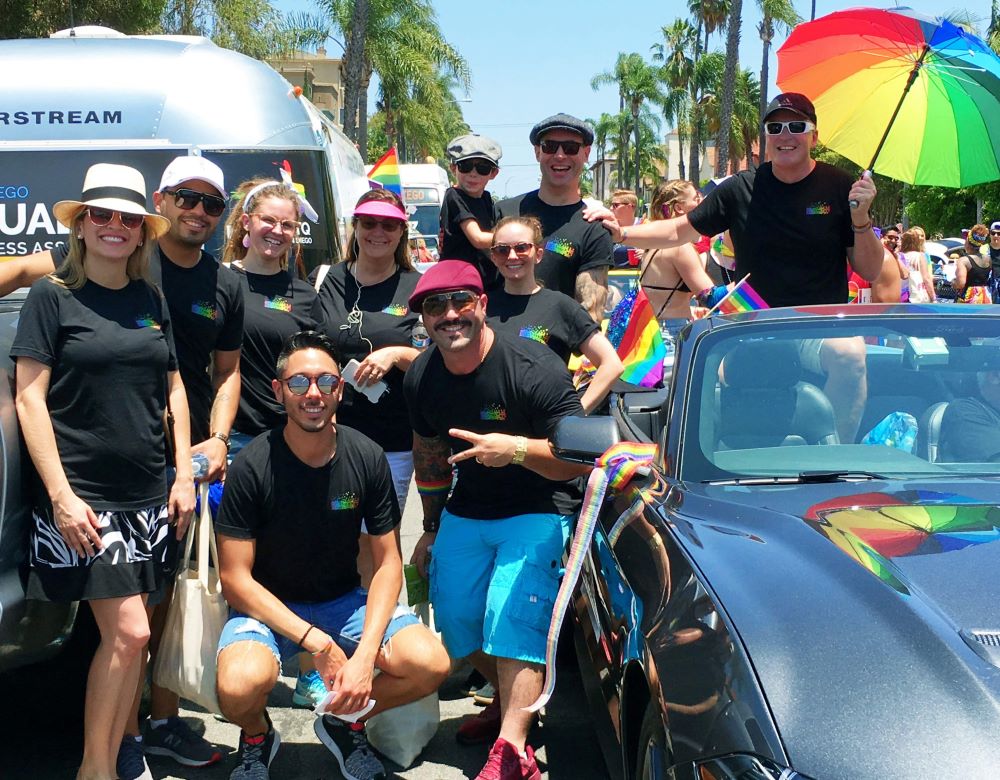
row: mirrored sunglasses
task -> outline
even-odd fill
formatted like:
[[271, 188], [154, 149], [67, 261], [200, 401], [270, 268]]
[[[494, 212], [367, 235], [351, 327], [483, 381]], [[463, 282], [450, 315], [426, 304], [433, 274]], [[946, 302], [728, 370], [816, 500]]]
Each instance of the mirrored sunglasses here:
[[456, 314], [464, 314], [474, 309], [480, 297], [475, 292], [461, 290], [457, 291], [430, 295], [423, 299], [421, 307], [422, 313], [431, 316], [440, 316], [446, 313], [450, 304], [455, 308]]
[[163, 194], [168, 194], [173, 196], [178, 207], [183, 210], [193, 210], [200, 201], [206, 214], [210, 216], [219, 216], [223, 213], [226, 203], [224, 199], [220, 197], [185, 188], [180, 188], [173, 191], [163, 189]]
[[486, 160], [480, 159], [468, 159], [457, 162], [456, 166], [459, 172], [466, 174], [470, 173], [474, 169], [479, 175], [486, 176], [490, 174], [496, 168], [493, 164]]
[[566, 156], [573, 156], [577, 154], [583, 146], [582, 142], [569, 140], [547, 140], [542, 141], [539, 145], [543, 153], [548, 154], [556, 154], [561, 146]]
[[815, 130], [815, 125], [811, 122], [803, 120], [794, 120], [785, 122], [766, 122], [764, 126], [766, 134], [771, 135], [779, 135], [781, 132], [786, 131], [792, 134], [801, 134]]
[[93, 206], [86, 209], [90, 220], [96, 227], [103, 227], [109, 225], [117, 214], [121, 225], [128, 229], [136, 229], [140, 227], [144, 220], [144, 215], [128, 213]]
[[301, 396], [306, 394], [314, 382], [322, 395], [331, 395], [341, 382], [341, 377], [337, 375], [327, 373], [314, 378], [303, 374], [296, 374], [282, 381], [291, 393], [297, 396]]

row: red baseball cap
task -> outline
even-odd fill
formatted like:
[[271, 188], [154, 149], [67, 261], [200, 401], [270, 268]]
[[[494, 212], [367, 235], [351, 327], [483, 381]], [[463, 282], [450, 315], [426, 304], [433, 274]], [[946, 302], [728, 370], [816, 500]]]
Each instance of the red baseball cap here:
[[458, 290], [468, 290], [480, 295], [483, 293], [483, 283], [479, 271], [471, 264], [462, 260], [443, 260], [436, 263], [422, 275], [408, 301], [410, 310], [416, 312], [420, 311], [424, 298], [435, 293]]

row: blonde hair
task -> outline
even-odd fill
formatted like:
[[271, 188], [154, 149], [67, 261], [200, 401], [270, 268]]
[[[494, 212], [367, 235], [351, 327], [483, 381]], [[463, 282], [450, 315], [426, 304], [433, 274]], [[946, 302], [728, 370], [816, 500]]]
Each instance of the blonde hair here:
[[923, 229], [915, 227], [907, 230], [902, 234], [900, 246], [901, 251], [922, 251], [922, 247], [924, 240]]
[[[697, 188], [690, 181], [679, 179], [661, 182], [655, 189], [651, 200], [650, 213], [651, 221], [661, 220], [677, 216], [674, 212], [674, 205], [690, 191], [697, 194]], [[664, 212], [664, 207], [668, 207], [670, 213], [669, 217]]]
[[635, 207], [638, 207], [638, 199], [634, 191], [627, 189], [617, 189], [612, 192], [611, 199], [612, 201], [618, 199]]
[[[300, 217], [300, 205], [296, 194], [278, 181], [271, 186], [267, 186], [254, 193], [250, 202], [244, 204], [243, 200], [250, 191], [256, 187], [272, 180], [267, 178], [260, 177], [241, 182], [234, 193], [235, 201], [226, 222], [224, 232], [227, 237], [223, 250], [223, 263], [230, 264], [246, 257], [247, 249], [243, 244], [243, 239], [248, 233], [241, 220], [244, 214], [251, 215], [262, 199], [273, 198], [287, 201], [293, 205], [296, 215]], [[294, 252], [295, 264], [299, 265], [301, 253], [301, 246], [294, 242], [294, 238], [288, 252], [279, 260], [279, 267], [285, 271], [289, 266], [289, 256]]]
[[[86, 207], [82, 207], [73, 220], [73, 224], [68, 237], [68, 252], [64, 261], [48, 278], [57, 284], [71, 290], [81, 289], [88, 279], [85, 268], [86, 244], [77, 233], [86, 213]], [[148, 240], [147, 223], [144, 219], [141, 229], [142, 233], [139, 244], [126, 261], [126, 274], [129, 280], [144, 280], [152, 286], [152, 282], [149, 276], [149, 260], [153, 251], [154, 241]]]
[[[406, 271], [416, 270], [409, 250], [408, 225], [404, 220], [400, 235], [400, 239], [394, 252], [394, 259], [397, 266]], [[382, 201], [387, 202], [395, 206], [405, 213], [405, 207], [401, 199], [390, 190], [382, 189], [373, 189], [365, 193], [358, 199], [355, 208], [369, 201]], [[359, 247], [356, 237], [357, 216], [352, 216], [350, 231], [348, 235], [347, 248], [343, 261], [347, 263], [358, 262]]]
[[525, 215], [514, 215], [503, 217], [493, 228], [493, 235], [495, 236], [499, 230], [508, 225], [514, 224], [522, 226], [528, 229], [531, 233], [532, 241], [536, 246], [541, 246], [543, 239], [543, 234], [540, 221], [535, 216]]

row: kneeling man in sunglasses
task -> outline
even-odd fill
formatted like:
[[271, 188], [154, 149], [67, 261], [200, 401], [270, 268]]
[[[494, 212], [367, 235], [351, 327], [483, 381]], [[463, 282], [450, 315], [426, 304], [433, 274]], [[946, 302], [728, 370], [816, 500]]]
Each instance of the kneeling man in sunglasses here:
[[[285, 425], [257, 437], [240, 452], [230, 468], [217, 522], [221, 581], [232, 612], [219, 641], [217, 687], [222, 713], [242, 730], [234, 779], [263, 779], [281, 741], [266, 711], [266, 700], [279, 675], [281, 661], [307, 650], [333, 697], [314, 725], [317, 736], [333, 753], [345, 778], [356, 780], [387, 777], [384, 769], [368, 745], [363, 721], [375, 714], [414, 701], [436, 690], [450, 671], [445, 647], [409, 611], [396, 607], [402, 583], [402, 564], [394, 530], [401, 520], [389, 466], [382, 450], [363, 434], [334, 422], [342, 390], [339, 363], [329, 338], [316, 332], [302, 332], [288, 339], [278, 359], [273, 392], [288, 414]], [[362, 519], [371, 538], [374, 573], [368, 592], [361, 589], [356, 563]], [[354, 724], [340, 718], [365, 710], [373, 699], [375, 706]]]
[[[462, 261], [446, 260], [436, 264], [422, 276], [408, 302], [411, 310], [420, 312], [433, 345], [414, 360], [403, 381], [414, 432], [414, 468], [424, 510], [423, 531], [412, 560], [425, 572], [431, 544], [430, 575], [435, 622], [453, 658], [467, 658], [497, 689], [493, 704], [460, 726], [456, 736], [461, 744], [493, 743], [490, 755], [477, 780], [539, 779], [540, 774], [527, 738], [533, 716], [525, 710], [542, 691], [547, 632], [558, 588], [562, 557], [572, 518], [581, 504], [579, 477], [590, 469], [556, 460], [547, 441], [561, 417], [583, 413], [564, 364], [549, 348], [537, 342], [496, 332], [486, 324], [486, 301], [482, 281], [474, 267]], [[450, 498], [453, 465], [459, 474]]]

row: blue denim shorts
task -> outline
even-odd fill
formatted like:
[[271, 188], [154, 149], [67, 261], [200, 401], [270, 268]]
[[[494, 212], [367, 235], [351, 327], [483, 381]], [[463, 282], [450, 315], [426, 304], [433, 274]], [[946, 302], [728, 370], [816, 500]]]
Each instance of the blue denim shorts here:
[[435, 622], [452, 657], [460, 658], [480, 649], [489, 655], [544, 664], [547, 631], [560, 581], [563, 555], [572, 517], [553, 514], [529, 514], [494, 520], [469, 519], [456, 516], [445, 510], [432, 552], [431, 563], [431, 598], [434, 608]]
[[[360, 641], [364, 624], [367, 593], [364, 589], [358, 588], [333, 601], [317, 603], [285, 603], [286, 607], [304, 620], [329, 634], [348, 657], [352, 656]], [[220, 637], [217, 654], [230, 645], [242, 641], [255, 641], [266, 645], [272, 652], [279, 664], [301, 652], [302, 648], [294, 641], [271, 630], [266, 624], [232, 609]], [[420, 623], [407, 607], [397, 607], [384, 633], [381, 644], [385, 645], [393, 635], [405, 627]]]

